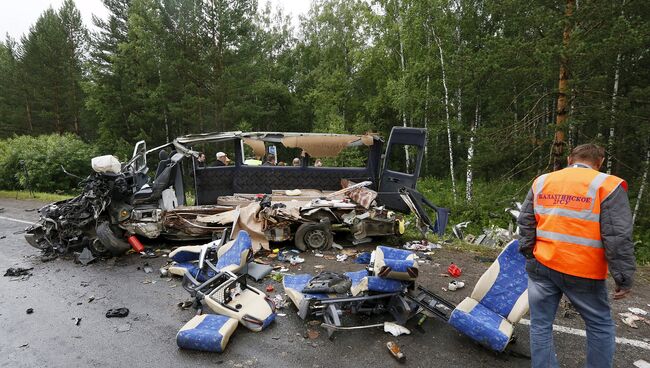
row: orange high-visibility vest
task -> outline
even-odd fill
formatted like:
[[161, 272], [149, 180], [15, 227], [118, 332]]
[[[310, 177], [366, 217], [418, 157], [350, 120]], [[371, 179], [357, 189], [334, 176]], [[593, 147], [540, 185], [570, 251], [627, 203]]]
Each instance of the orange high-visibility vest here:
[[535, 180], [532, 187], [534, 198], [534, 210], [537, 223], [534, 257], [542, 264], [556, 271], [575, 276], [593, 279], [606, 279], [608, 270], [604, 247], [601, 239], [600, 218], [601, 203], [620, 185], [627, 191], [627, 183], [620, 178], [585, 167], [573, 166], [554, 172], [542, 175]]

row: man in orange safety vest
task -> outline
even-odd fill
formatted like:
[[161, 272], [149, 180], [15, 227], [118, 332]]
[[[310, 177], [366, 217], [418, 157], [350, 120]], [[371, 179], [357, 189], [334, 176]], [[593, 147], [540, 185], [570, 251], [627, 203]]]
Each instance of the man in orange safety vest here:
[[528, 289], [531, 319], [530, 336], [532, 367], [558, 367], [553, 341], [552, 328], [559, 302], [563, 295], [567, 297], [585, 321], [587, 336], [586, 366], [591, 368], [612, 367], [615, 347], [615, 326], [611, 316], [605, 280], [609, 271], [615, 282], [614, 299], [624, 298], [630, 291], [636, 264], [632, 239], [632, 219], [627, 192], [627, 183], [618, 177], [598, 172], [604, 160], [604, 149], [594, 144], [584, 144], [574, 148], [568, 158], [568, 168], [536, 177], [523, 205], [518, 221], [520, 236], [520, 250], [527, 258], [526, 267], [529, 278]]

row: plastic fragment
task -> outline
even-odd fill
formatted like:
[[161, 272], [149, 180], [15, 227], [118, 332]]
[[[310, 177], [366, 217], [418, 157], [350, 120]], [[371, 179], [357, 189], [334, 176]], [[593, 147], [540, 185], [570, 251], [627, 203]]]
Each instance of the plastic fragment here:
[[385, 332], [389, 333], [396, 337], [405, 334], [410, 334], [410, 330], [405, 327], [393, 322], [384, 322], [384, 332]]
[[397, 344], [396, 342], [390, 341], [389, 341], [386, 346], [393, 357], [399, 362], [404, 362], [406, 358], [404, 354], [402, 353], [400, 348]]

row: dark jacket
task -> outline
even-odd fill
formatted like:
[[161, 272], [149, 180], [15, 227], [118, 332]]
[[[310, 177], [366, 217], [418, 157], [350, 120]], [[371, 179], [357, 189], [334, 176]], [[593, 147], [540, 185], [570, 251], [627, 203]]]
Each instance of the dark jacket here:
[[[636, 263], [634, 253], [634, 245], [632, 241], [632, 216], [626, 191], [620, 185], [601, 204], [600, 225], [601, 235], [609, 270], [617, 286], [623, 289], [631, 289]], [[523, 205], [518, 221], [520, 240], [520, 251], [527, 258], [533, 258], [533, 252], [536, 240], [536, 229], [537, 223], [534, 212], [533, 193], [531, 188], [528, 193]]]

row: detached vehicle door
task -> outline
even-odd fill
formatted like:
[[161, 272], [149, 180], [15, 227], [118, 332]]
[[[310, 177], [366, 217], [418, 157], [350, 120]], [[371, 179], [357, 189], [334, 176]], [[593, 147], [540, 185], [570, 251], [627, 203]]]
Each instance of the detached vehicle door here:
[[380, 205], [385, 205], [387, 208], [405, 213], [411, 212], [399, 195], [399, 189], [404, 187], [415, 189], [420, 172], [426, 143], [426, 129], [420, 128], [393, 127], [389, 137], [379, 182], [377, 200]]

